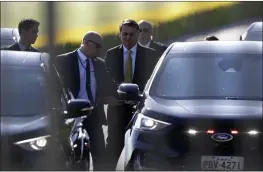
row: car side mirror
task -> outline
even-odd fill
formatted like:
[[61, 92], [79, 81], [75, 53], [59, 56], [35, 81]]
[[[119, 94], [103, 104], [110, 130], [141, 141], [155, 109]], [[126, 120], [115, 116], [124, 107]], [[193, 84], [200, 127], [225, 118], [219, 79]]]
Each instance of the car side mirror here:
[[124, 83], [120, 85], [117, 91], [118, 95], [118, 96], [121, 100], [132, 101], [138, 101], [140, 97], [139, 92], [139, 88], [137, 84]]
[[89, 116], [91, 113], [93, 109], [93, 107], [90, 103], [90, 102], [84, 99], [72, 99], [67, 102], [67, 110], [65, 115], [67, 119], [71, 118], [75, 118], [83, 116]]

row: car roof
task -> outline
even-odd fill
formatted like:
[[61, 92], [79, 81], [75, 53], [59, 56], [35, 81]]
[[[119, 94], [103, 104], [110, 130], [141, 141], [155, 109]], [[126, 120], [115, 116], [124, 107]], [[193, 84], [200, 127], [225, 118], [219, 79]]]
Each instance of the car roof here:
[[1, 50], [1, 66], [4, 65], [12, 65], [31, 66], [38, 66], [42, 63], [46, 64], [45, 65], [45, 66], [49, 66], [50, 57], [48, 53], [35, 52], [17, 51], [13, 51]]
[[171, 48], [168, 54], [183, 53], [230, 53], [251, 54], [262, 54], [262, 41], [201, 41], [197, 42], [177, 42], [173, 43]]
[[262, 22], [255, 22], [253, 23], [249, 26], [247, 30], [249, 31], [247, 32], [251, 32], [258, 31], [262, 32]]
[[19, 33], [17, 28], [1, 28], [1, 39], [9, 39], [14, 37], [18, 38], [19, 37]]

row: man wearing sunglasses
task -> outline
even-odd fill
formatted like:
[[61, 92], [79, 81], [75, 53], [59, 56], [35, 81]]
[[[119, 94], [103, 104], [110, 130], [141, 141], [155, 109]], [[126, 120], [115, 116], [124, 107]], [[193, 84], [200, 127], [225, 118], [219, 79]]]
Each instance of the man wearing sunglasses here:
[[[120, 37], [122, 44], [108, 50], [107, 50], [105, 59], [107, 67], [113, 79], [117, 84], [126, 83], [133, 83], [138, 85], [141, 92], [143, 91], [144, 87], [152, 72], [158, 59], [155, 50], [142, 46], [138, 44], [139, 30], [139, 26], [136, 21], [131, 19], [127, 19], [120, 23], [119, 29], [120, 33]], [[124, 145], [124, 141], [125, 129], [132, 117], [132, 107], [126, 104], [115, 106], [117, 105], [108, 105], [107, 115], [108, 127], [107, 149], [108, 155], [108, 161], [109, 165], [108, 170], [115, 170], [116, 165]]]
[[111, 100], [114, 100], [113, 96], [116, 96], [117, 85], [115, 85], [109, 74], [106, 69], [105, 63], [103, 59], [99, 58], [101, 50], [103, 46], [103, 40], [100, 34], [93, 31], [91, 31], [86, 33], [82, 40], [81, 46], [77, 49], [72, 52], [60, 55], [55, 58], [54, 63], [65, 85], [72, 93], [75, 98], [86, 99], [90, 101], [94, 108], [92, 112], [91, 116], [83, 121], [83, 126], [87, 131], [90, 137], [91, 141], [91, 151], [93, 162], [93, 170], [105, 170], [104, 160], [105, 152], [105, 142], [102, 125], [106, 125], [106, 118], [104, 110], [104, 105], [109, 103], [104, 101], [107, 98]]
[[138, 23], [140, 31], [139, 38], [139, 43], [144, 46], [149, 47], [153, 49], [155, 49], [158, 54], [158, 57], [160, 57], [167, 48], [167, 46], [158, 42], [152, 40], [153, 34], [153, 27], [151, 23], [147, 21], [143, 20], [139, 21]]

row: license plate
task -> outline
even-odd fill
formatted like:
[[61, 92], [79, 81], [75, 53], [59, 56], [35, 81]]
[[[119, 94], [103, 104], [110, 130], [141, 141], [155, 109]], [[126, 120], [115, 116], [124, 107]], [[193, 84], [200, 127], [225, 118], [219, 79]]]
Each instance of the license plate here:
[[204, 170], [222, 170], [226, 171], [235, 170], [243, 170], [244, 166], [244, 159], [243, 157], [239, 157], [221, 156], [202, 156], [201, 159], [201, 169]]

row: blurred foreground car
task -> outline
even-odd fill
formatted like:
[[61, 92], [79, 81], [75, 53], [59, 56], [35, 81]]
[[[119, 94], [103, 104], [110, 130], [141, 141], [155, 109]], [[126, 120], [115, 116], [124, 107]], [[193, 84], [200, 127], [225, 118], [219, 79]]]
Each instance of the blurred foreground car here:
[[262, 26], [262, 22], [256, 22], [252, 23], [240, 37], [240, 40], [255, 41], [262, 41], [262, 31], [263, 33]]
[[17, 28], [1, 28], [1, 47], [12, 45], [19, 40], [19, 33]]
[[125, 158], [124, 162], [125, 170], [167, 170], [171, 171], [178, 170], [225, 170], [262, 170], [263, 155], [262, 138], [262, 70], [262, 42], [242, 41], [204, 41], [200, 42], [181, 42], [173, 43], [163, 54], [146, 86], [142, 96], [138, 92], [138, 86], [134, 84], [121, 84], [118, 91], [121, 100], [138, 102], [134, 116], [127, 128], [125, 136], [125, 145], [123, 153]]
[[[1, 131], [1, 170], [56, 170], [64, 170], [65, 164], [65, 156], [61, 144], [61, 135], [58, 135], [52, 138], [51, 135], [50, 121], [54, 121], [54, 125], [57, 125], [56, 121], [78, 117], [81, 115], [80, 111], [84, 106], [86, 109], [85, 102], [67, 101], [64, 106], [55, 103], [54, 88], [51, 79], [51, 72], [49, 55], [45, 53], [41, 53], [10, 51], [1, 51]], [[52, 168], [52, 162], [54, 162], [57, 168]], [[52, 139], [57, 142], [56, 144], [52, 144], [51, 138]], [[68, 135], [63, 139], [67, 141]], [[55, 155], [57, 159], [53, 159]]]

